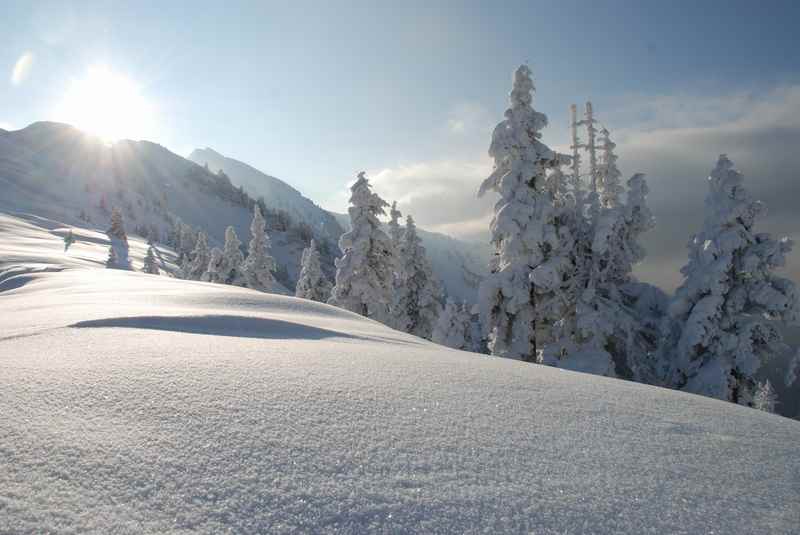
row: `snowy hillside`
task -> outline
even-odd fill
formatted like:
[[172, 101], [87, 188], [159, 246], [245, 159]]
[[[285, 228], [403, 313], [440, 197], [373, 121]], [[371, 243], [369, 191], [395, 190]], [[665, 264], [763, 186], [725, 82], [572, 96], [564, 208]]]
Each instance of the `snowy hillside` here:
[[[53, 221], [4, 215], [0, 220], [0, 406], [4, 407], [0, 436], [0, 532], [109, 532], [284, 533], [288, 532], [569, 533], [794, 533], [800, 520], [800, 422], [715, 400], [637, 384], [445, 349], [327, 305], [230, 287], [96, 267], [106, 253], [101, 235], [81, 231], [77, 241], [65, 254], [61, 237], [65, 227]], [[135, 264], [144, 244], [130, 240]]]
[[321, 236], [326, 236], [335, 242], [343, 231], [334, 217], [291, 186], [281, 180], [266, 174], [240, 161], [226, 157], [209, 148], [195, 150], [189, 155], [188, 159], [202, 165], [206, 165], [214, 172], [221, 170], [229, 176], [234, 184], [243, 188], [254, 197], [263, 197], [266, 204], [270, 209], [286, 211], [293, 219], [306, 223]]
[[[211, 245], [222, 245], [226, 226], [232, 225], [245, 243], [249, 240], [249, 230], [252, 214], [248, 205], [252, 200], [225, 177], [217, 175], [159, 145], [145, 141], [120, 141], [110, 146], [68, 125], [40, 121], [18, 131], [0, 132], [0, 187], [4, 192], [0, 199], [0, 208], [9, 211], [26, 211], [75, 225], [87, 224], [106, 229], [112, 206], [119, 206], [124, 214], [127, 227], [135, 234], [141, 227], [155, 229], [162, 237], [167, 235], [175, 221], [179, 220], [207, 233]], [[278, 221], [267, 213], [267, 223], [278, 268], [278, 278], [283, 285], [293, 290], [298, 273], [300, 256], [308, 243], [304, 230], [286, 221]], [[335, 241], [318, 238], [327, 245], [324, 250], [331, 265], [336, 249]]]

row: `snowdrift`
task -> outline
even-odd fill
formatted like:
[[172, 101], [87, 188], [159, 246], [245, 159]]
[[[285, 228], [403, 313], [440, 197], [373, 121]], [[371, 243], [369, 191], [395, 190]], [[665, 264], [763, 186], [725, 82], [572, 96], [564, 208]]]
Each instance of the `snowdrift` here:
[[[328, 305], [231, 287], [100, 268], [105, 255], [101, 233], [76, 232], [77, 242], [64, 254], [58, 223], [3, 215], [0, 222], [0, 533], [64, 532], [131, 533], [159, 532], [240, 533], [337, 532], [734, 533], [793, 533], [800, 520], [800, 422], [719, 401], [621, 381], [445, 349]], [[140, 265], [144, 244], [130, 240], [134, 267]]]

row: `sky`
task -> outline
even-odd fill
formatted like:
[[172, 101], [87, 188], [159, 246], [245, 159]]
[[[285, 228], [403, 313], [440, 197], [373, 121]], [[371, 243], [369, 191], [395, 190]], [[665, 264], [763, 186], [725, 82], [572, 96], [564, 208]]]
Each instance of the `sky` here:
[[701, 223], [705, 178], [721, 152], [727, 152], [771, 209], [765, 229], [800, 237], [800, 220], [794, 208], [800, 170], [793, 153], [800, 144], [800, 57], [795, 24], [800, 18], [800, 2], [689, 1], [497, 2], [237, 2], [34, 2], [1, 1], [0, 66], [6, 73], [0, 84], [0, 128], [17, 129], [42, 119], [104, 126], [108, 135], [153, 140], [184, 156], [196, 147], [209, 147], [283, 179], [326, 208], [343, 212], [347, 205], [347, 187], [358, 171], [366, 170], [379, 194], [413, 214], [419, 225], [464, 238], [485, 240], [494, 198], [475, 199], [476, 188], [492, 167], [486, 152], [494, 125], [503, 118], [513, 70], [522, 62], [531, 65], [537, 88], [534, 105], [551, 119], [542, 141], [558, 149], [567, 149], [568, 105], [592, 100], [598, 117], [616, 138], [622, 173], [644, 172], [649, 176], [652, 206], [658, 221], [643, 276], [670, 288], [679, 282], [678, 268], [685, 260], [684, 244]]

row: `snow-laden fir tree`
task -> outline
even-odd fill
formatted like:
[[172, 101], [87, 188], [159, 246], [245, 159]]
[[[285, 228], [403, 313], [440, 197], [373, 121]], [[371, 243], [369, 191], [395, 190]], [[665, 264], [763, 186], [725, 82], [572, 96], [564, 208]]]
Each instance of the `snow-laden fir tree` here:
[[207, 236], [204, 232], [200, 231], [197, 235], [194, 249], [188, 257], [185, 270], [182, 277], [191, 280], [201, 280], [202, 276], [207, 270], [210, 258], [210, 253], [207, 240]]
[[240, 286], [244, 286], [243, 277], [241, 271], [244, 260], [244, 256], [241, 250], [241, 242], [232, 226], [228, 226], [225, 233], [225, 241], [222, 253], [222, 260], [220, 264], [218, 278], [220, 283]]
[[405, 230], [402, 235], [400, 247], [400, 255], [398, 263], [397, 282], [394, 293], [391, 311], [392, 317], [391, 325], [398, 329], [423, 338], [430, 339], [439, 313], [441, 296], [441, 288], [433, 273], [432, 266], [427, 258], [425, 250], [417, 233], [415, 224], [411, 216], [407, 216]]
[[210, 252], [209, 257], [209, 261], [205, 271], [200, 280], [207, 282], [219, 283], [222, 282], [221, 275], [223, 264], [223, 251], [217, 247], [213, 247]]
[[670, 323], [666, 327], [665, 351], [672, 350], [670, 384], [676, 388], [745, 405], [752, 405], [757, 385], [755, 375], [764, 363], [778, 353], [786, 350], [775, 320], [790, 321], [797, 319], [800, 309], [795, 285], [787, 279], [774, 275], [773, 270], [784, 265], [787, 254], [793, 245], [787, 238], [775, 240], [768, 234], [755, 232], [755, 224], [764, 212], [763, 205], [752, 197], [743, 185], [743, 178], [726, 156], [721, 155], [708, 180], [710, 189], [705, 204], [705, 220], [703, 228], [689, 243], [689, 262], [682, 270], [686, 280], [677, 290], [669, 308]]
[[177, 251], [179, 255], [178, 261], [181, 266], [185, 266], [187, 263], [196, 245], [197, 235], [189, 225], [178, 221], [177, 226]]
[[755, 392], [753, 396], [752, 407], [756, 409], [771, 413], [775, 413], [775, 408], [778, 402], [777, 395], [769, 380], [758, 383]]
[[308, 299], [325, 303], [330, 295], [331, 287], [330, 283], [324, 275], [321, 268], [319, 251], [317, 249], [315, 241], [312, 239], [308, 248], [304, 249], [301, 260], [301, 267], [295, 294], [296, 297]]
[[491, 190], [500, 194], [490, 228], [495, 252], [490, 264], [490, 274], [480, 285], [481, 320], [487, 335], [491, 354], [529, 361], [536, 361], [545, 343], [552, 339], [552, 325], [560, 317], [561, 297], [565, 277], [573, 268], [569, 256], [571, 249], [569, 227], [560, 224], [552, 193], [552, 185], [547, 183], [547, 170], [563, 163], [558, 155], [540, 141], [540, 130], [547, 125], [547, 117], [531, 107], [534, 86], [529, 68], [524, 64], [516, 70], [510, 96], [511, 106], [505, 113], [505, 118], [494, 130], [489, 154], [494, 160], [494, 170], [480, 187], [479, 196]]
[[158, 267], [153, 245], [149, 245], [146, 255], [144, 258], [142, 272], [149, 274], [159, 275], [160, 271]]
[[272, 290], [275, 282], [272, 272], [275, 268], [274, 258], [270, 254], [270, 241], [265, 229], [265, 221], [257, 204], [255, 205], [253, 218], [251, 224], [251, 239], [248, 250], [248, 255], [242, 266], [242, 273], [246, 287], [267, 293]]
[[616, 144], [611, 140], [610, 131], [604, 127], [601, 131], [600, 146], [601, 154], [597, 172], [598, 176], [598, 182], [597, 186], [598, 190], [600, 205], [604, 208], [615, 208], [620, 202], [620, 197], [624, 191], [620, 181], [622, 175], [617, 166], [618, 157], [615, 153]]
[[[111, 225], [107, 232], [110, 242], [110, 246], [112, 250], [109, 254], [109, 258], [106, 263], [107, 267], [113, 267], [117, 269], [131, 269], [129, 254], [129, 247], [122, 214], [118, 208], [114, 207], [111, 214]], [[113, 254], [113, 262], [112, 259], [112, 252]]]
[[397, 208], [397, 202], [393, 200], [390, 211], [390, 220], [388, 224], [389, 230], [389, 235], [391, 239], [393, 248], [397, 251], [399, 249], [402, 236], [403, 230], [399, 223], [400, 218], [402, 217], [402, 213]]
[[351, 187], [351, 193], [349, 213], [351, 222], [351, 230], [340, 237], [339, 246], [344, 255], [335, 262], [337, 268], [335, 285], [332, 290], [328, 303], [357, 313], [384, 323], [388, 323], [392, 289], [392, 249], [391, 240], [383, 231], [378, 217], [385, 214], [384, 208], [389, 205], [372, 191], [365, 174], [360, 172], [356, 181]]
[[122, 242], [127, 243], [127, 237], [124, 225], [123, 217], [121, 211], [116, 207], [114, 207], [111, 214], [111, 222], [110, 227], [107, 231], [107, 235], [111, 238], [114, 238]]
[[448, 298], [445, 306], [440, 313], [436, 324], [432, 334], [431, 340], [435, 343], [456, 349], [469, 351], [473, 350], [470, 343], [471, 333], [471, 318], [463, 306], [459, 306], [452, 298]]

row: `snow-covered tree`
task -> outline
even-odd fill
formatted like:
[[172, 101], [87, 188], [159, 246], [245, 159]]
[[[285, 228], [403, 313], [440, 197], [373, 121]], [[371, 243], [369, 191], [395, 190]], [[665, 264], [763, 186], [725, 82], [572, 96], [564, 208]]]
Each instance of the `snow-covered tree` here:
[[777, 395], [769, 380], [763, 382], [759, 382], [754, 393], [752, 403], [753, 408], [771, 413], [775, 413], [775, 408], [778, 402]]
[[397, 208], [397, 202], [393, 201], [390, 211], [390, 220], [388, 224], [389, 230], [389, 235], [391, 239], [393, 247], [396, 251], [399, 249], [402, 236], [403, 230], [399, 223], [399, 219], [402, 217], [402, 213]]
[[391, 310], [392, 318], [391, 323], [395, 328], [430, 340], [440, 308], [441, 288], [433, 273], [432, 268], [417, 233], [415, 224], [411, 216], [407, 216], [405, 230], [402, 235], [400, 247], [401, 255], [398, 264], [397, 280]]
[[154, 251], [153, 245], [149, 245], [146, 255], [144, 259], [142, 272], [157, 275], [160, 273], [155, 256]]
[[225, 241], [222, 253], [222, 260], [219, 266], [218, 282], [225, 284], [230, 284], [240, 286], [244, 285], [241, 270], [244, 258], [241, 248], [241, 242], [232, 226], [228, 226], [225, 233]]
[[242, 273], [246, 287], [265, 292], [272, 291], [275, 282], [272, 272], [275, 268], [274, 258], [269, 254], [270, 242], [265, 230], [265, 222], [259, 207], [255, 204], [253, 218], [251, 224], [251, 239], [248, 250], [248, 255], [242, 266]]
[[223, 263], [223, 251], [217, 247], [213, 247], [210, 252], [209, 257], [209, 261], [205, 271], [201, 277], [201, 281], [218, 283], [222, 282], [221, 278], [221, 274]]
[[177, 251], [179, 255], [179, 263], [183, 266], [188, 262], [187, 258], [190, 258], [196, 244], [197, 234], [190, 226], [181, 222], [177, 222]]
[[110, 238], [114, 238], [122, 242], [127, 243], [127, 237], [124, 225], [123, 217], [121, 211], [116, 207], [114, 207], [111, 214], [111, 227], [107, 230], [107, 234]]
[[109, 257], [106, 263], [107, 267], [113, 267], [117, 269], [131, 269], [129, 254], [129, 247], [122, 214], [119, 209], [115, 207], [112, 211], [111, 218], [111, 225], [107, 232], [113, 254], [113, 262], [111, 251]]
[[184, 277], [191, 280], [200, 280], [207, 269], [210, 258], [210, 253], [207, 240], [207, 236], [204, 232], [200, 231], [197, 235], [195, 246], [189, 257], [184, 274]]
[[389, 308], [392, 290], [392, 247], [390, 238], [383, 232], [378, 217], [385, 214], [384, 208], [389, 205], [373, 191], [365, 175], [362, 171], [351, 188], [351, 193], [349, 213], [351, 222], [351, 230], [340, 237], [339, 246], [344, 255], [335, 262], [337, 268], [335, 285], [332, 290], [328, 303], [357, 313], [385, 323], [389, 321]]
[[448, 298], [445, 306], [439, 315], [438, 319], [432, 334], [431, 340], [435, 343], [456, 349], [471, 351], [471, 318], [464, 306], [459, 306], [452, 298]]
[[598, 191], [600, 203], [603, 208], [615, 208], [620, 202], [620, 197], [624, 190], [620, 182], [622, 174], [617, 167], [616, 163], [618, 159], [614, 151], [616, 144], [611, 140], [610, 131], [604, 128], [601, 131], [600, 145], [601, 153], [600, 162], [598, 166]]
[[516, 70], [510, 96], [511, 106], [505, 113], [505, 118], [494, 130], [489, 154], [494, 160], [494, 170], [480, 187], [479, 196], [491, 190], [500, 194], [490, 228], [496, 253], [490, 263], [490, 274], [482, 283], [480, 289], [481, 318], [492, 354], [529, 361], [536, 361], [544, 344], [552, 338], [552, 325], [562, 314], [561, 294], [566, 274], [574, 269], [568, 254], [572, 249], [569, 227], [560, 224], [552, 192], [553, 186], [547, 182], [547, 170], [567, 161], [542, 143], [540, 130], [547, 125], [547, 117], [531, 107], [534, 86], [529, 68], [524, 64]]
[[797, 319], [800, 312], [796, 287], [790, 280], [772, 274], [774, 269], [784, 265], [786, 256], [793, 244], [786, 238], [775, 240], [768, 234], [755, 232], [755, 224], [764, 211], [763, 205], [752, 197], [743, 185], [743, 178], [726, 156], [721, 155], [708, 180], [710, 189], [705, 206], [705, 220], [703, 228], [689, 243], [689, 262], [682, 270], [686, 280], [678, 289], [669, 308], [670, 322], [666, 328], [665, 349], [672, 350], [670, 381], [672, 386], [688, 391], [746, 405], [752, 404], [757, 385], [755, 376], [760, 367], [774, 355], [786, 349], [774, 320], [791, 321]]
[[317, 249], [315, 241], [311, 240], [309, 247], [303, 250], [301, 261], [301, 267], [295, 294], [296, 297], [308, 299], [325, 303], [330, 295], [331, 287], [330, 283], [324, 275], [321, 268], [319, 251]]

